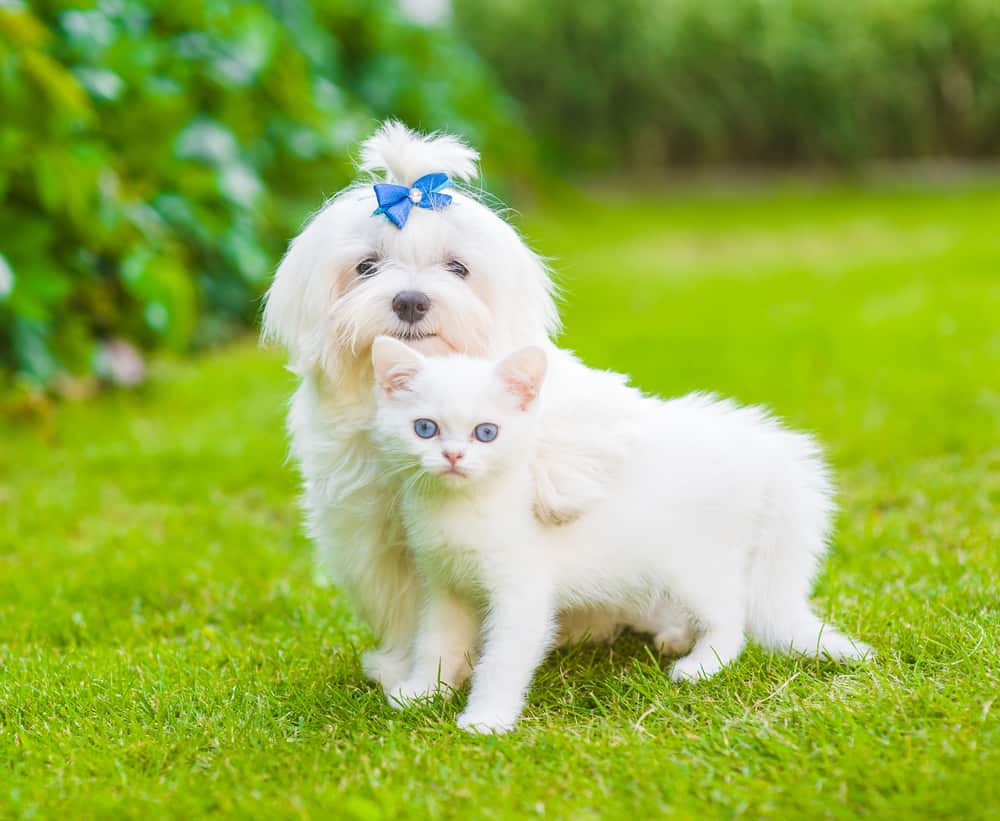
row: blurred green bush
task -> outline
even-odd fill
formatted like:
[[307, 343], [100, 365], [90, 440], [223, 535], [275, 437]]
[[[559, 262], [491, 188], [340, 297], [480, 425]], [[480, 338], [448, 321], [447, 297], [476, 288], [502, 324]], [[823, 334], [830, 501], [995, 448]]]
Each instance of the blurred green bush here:
[[555, 154], [595, 168], [656, 166], [682, 162], [799, 161], [852, 165], [874, 158], [996, 155], [1000, 149], [1000, 4], [995, 0], [610, 0], [599, 2], [567, 0], [456, 0], [458, 24], [467, 39], [494, 65], [510, 89], [523, 103], [530, 123], [546, 137]]
[[486, 149], [509, 157], [516, 142], [508, 103], [471, 49], [444, 30], [424, 28], [401, 17], [395, 1], [319, 0], [315, 2], [182, 0], [17, 3], [0, 0], [0, 387], [17, 379], [45, 385], [61, 374], [86, 374], [102, 367], [106, 341], [127, 339], [141, 347], [187, 348], [212, 341], [254, 320], [268, 275], [309, 210], [344, 184], [351, 174], [350, 154], [383, 116], [396, 116], [417, 127], [456, 130]]

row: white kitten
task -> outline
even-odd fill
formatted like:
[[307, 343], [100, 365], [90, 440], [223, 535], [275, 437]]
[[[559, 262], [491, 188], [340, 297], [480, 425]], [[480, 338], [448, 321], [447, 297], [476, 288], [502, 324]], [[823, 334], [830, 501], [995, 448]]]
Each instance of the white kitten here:
[[575, 521], [559, 527], [543, 526], [532, 514], [531, 465], [540, 447], [537, 419], [547, 354], [537, 346], [520, 349], [497, 364], [463, 356], [429, 359], [390, 338], [379, 338], [373, 348], [377, 398], [376, 431], [381, 448], [400, 469], [411, 469], [402, 497], [403, 523], [427, 590], [411, 674], [389, 694], [398, 704], [463, 681], [482, 634], [482, 654], [474, 669], [472, 690], [459, 726], [501, 733], [516, 724], [534, 671], [553, 642], [557, 615], [607, 610], [623, 621], [648, 626], [670, 650], [682, 649], [688, 639], [666, 597], [682, 604], [698, 634], [690, 653], [673, 666], [674, 680], [708, 677], [739, 656], [747, 633], [767, 648], [848, 660], [862, 657], [871, 650], [825, 625], [811, 611], [808, 598], [812, 578], [825, 548], [832, 507], [830, 482], [817, 446], [808, 436], [787, 431], [762, 411], [696, 395], [666, 402], [638, 395], [620, 412], [641, 434], [608, 481], [609, 493]]

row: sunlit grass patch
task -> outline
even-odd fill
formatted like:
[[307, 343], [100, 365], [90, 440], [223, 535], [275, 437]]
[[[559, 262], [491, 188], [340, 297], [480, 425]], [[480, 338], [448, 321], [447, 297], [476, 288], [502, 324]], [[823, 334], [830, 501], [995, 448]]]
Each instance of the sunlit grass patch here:
[[365, 818], [405, 815], [452, 817], [780, 816], [989, 817], [998, 810], [1000, 650], [1000, 244], [1000, 191], [874, 194], [841, 190], [571, 203], [526, 214], [522, 221], [534, 244], [566, 272], [565, 343], [594, 365], [629, 371], [641, 387], [670, 395], [699, 388], [767, 404], [793, 424], [814, 431], [829, 450], [841, 485], [839, 531], [816, 590], [817, 609], [880, 652], [875, 664], [849, 668], [749, 649], [737, 664], [703, 686], [675, 686], [645, 640], [628, 634], [611, 646], [585, 646], [555, 652], [539, 673], [521, 729], [503, 739], [467, 737], [453, 726], [459, 705], [437, 700], [408, 713], [395, 712], [362, 676], [359, 655], [373, 640], [335, 589], [317, 587], [295, 500], [298, 479], [286, 459], [282, 419], [292, 383], [278, 356], [246, 343], [191, 362], [161, 364], [146, 390], [61, 406], [50, 427], [3, 423], [0, 440], [0, 807], [13, 815], [264, 815]]

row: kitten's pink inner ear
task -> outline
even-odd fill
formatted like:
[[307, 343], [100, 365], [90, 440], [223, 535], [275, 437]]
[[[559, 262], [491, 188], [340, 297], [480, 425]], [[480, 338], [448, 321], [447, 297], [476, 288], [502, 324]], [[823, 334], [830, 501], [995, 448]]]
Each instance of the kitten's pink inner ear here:
[[380, 387], [390, 396], [395, 392], [408, 390], [413, 377], [419, 372], [423, 360], [421, 356], [397, 340], [380, 336], [373, 345], [372, 356], [376, 379]]
[[387, 394], [392, 394], [398, 391], [404, 391], [409, 390], [410, 384], [418, 369], [411, 365], [401, 364], [393, 367], [383, 374], [380, 384]]
[[526, 410], [537, 395], [537, 385], [529, 381], [522, 380], [512, 376], [505, 379], [505, 386], [508, 392], [514, 395], [519, 401], [519, 410]]
[[518, 399], [520, 410], [527, 410], [528, 406], [537, 398], [547, 367], [546, 356], [540, 348], [530, 347], [510, 355], [498, 365], [498, 371], [506, 390]]

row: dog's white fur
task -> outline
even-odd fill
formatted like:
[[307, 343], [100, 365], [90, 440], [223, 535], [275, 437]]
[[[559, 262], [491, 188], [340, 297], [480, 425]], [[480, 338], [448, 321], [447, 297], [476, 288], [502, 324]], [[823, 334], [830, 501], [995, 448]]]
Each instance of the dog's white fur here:
[[[541, 348], [527, 347], [497, 363], [457, 355], [429, 360], [394, 339], [381, 338], [373, 348], [378, 405], [375, 433], [390, 463], [409, 476], [403, 490], [403, 523], [427, 591], [412, 670], [388, 696], [399, 707], [440, 687], [451, 693], [463, 680], [483, 638], [468, 704], [457, 723], [468, 729], [500, 733], [514, 727], [532, 677], [554, 639], [558, 614], [602, 610], [618, 621], [647, 625], [661, 648], [688, 653], [673, 666], [676, 681], [712, 676], [741, 653], [747, 633], [768, 649], [853, 661], [871, 652], [814, 616], [809, 605], [810, 586], [826, 546], [833, 508], [832, 489], [820, 450], [809, 436], [788, 431], [764, 411], [698, 395], [663, 402], [631, 390], [595, 399], [613, 404], [616, 417], [630, 420], [640, 435], [608, 480], [607, 494], [573, 522], [560, 527], [543, 527], [533, 514], [532, 462], [546, 431], [535, 424], [566, 383], [543, 386], [547, 356]], [[476, 437], [482, 422], [500, 431], [493, 440]], [[690, 613], [690, 624], [678, 623], [671, 601]], [[431, 433], [418, 436], [414, 420], [421, 420]]]
[[[556, 350], [548, 339], [559, 327], [551, 279], [542, 261], [526, 247], [512, 227], [467, 190], [449, 189], [454, 204], [437, 212], [414, 207], [402, 231], [373, 213], [376, 203], [371, 184], [380, 180], [408, 185], [426, 173], [445, 172], [455, 181], [470, 181], [476, 173], [477, 153], [452, 136], [419, 136], [397, 123], [388, 123], [363, 145], [361, 168], [374, 176], [337, 194], [318, 212], [291, 245], [268, 292], [263, 319], [264, 338], [282, 343], [290, 354], [290, 369], [301, 378], [288, 415], [292, 452], [302, 468], [307, 529], [315, 543], [321, 569], [348, 592], [382, 644], [364, 659], [365, 672], [391, 689], [407, 671], [420, 598], [412, 560], [406, 548], [397, 507], [401, 478], [388, 471], [371, 439], [375, 407], [370, 349], [374, 338], [383, 334], [405, 339], [418, 350], [431, 355], [457, 352], [497, 358], [525, 345], [541, 345], [549, 354], [553, 379], [567, 383], [539, 423], [551, 430], [533, 467], [535, 513], [543, 522], [569, 522], [603, 493], [604, 475], [625, 450], [630, 431], [606, 411], [613, 403], [597, 403], [585, 414], [579, 413], [599, 395], [611, 396], [627, 390], [620, 376], [587, 370], [570, 354]], [[402, 290], [418, 290], [431, 296], [431, 309], [415, 333], [392, 313], [392, 298]], [[583, 616], [566, 623], [566, 638], [611, 637], [615, 625]], [[355, 271], [360, 261], [377, 258], [377, 274], [362, 279]], [[469, 269], [464, 280], [444, 266], [456, 258]]]

